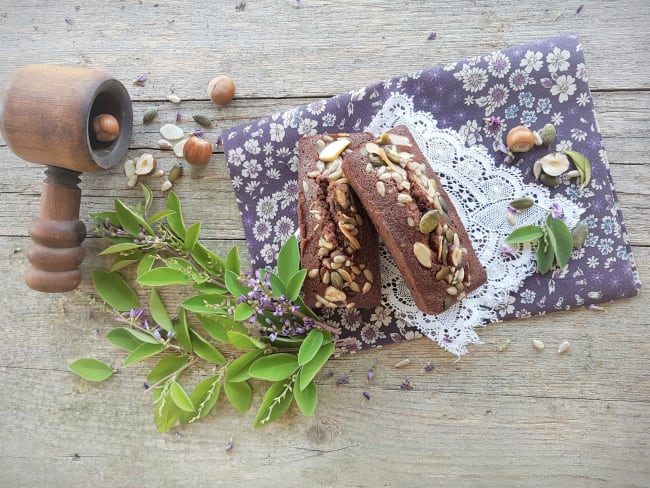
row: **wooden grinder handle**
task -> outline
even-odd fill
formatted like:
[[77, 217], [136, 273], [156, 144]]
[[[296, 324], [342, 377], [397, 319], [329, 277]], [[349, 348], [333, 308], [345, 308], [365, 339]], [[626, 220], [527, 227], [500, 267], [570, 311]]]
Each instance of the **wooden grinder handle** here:
[[31, 264], [25, 275], [26, 282], [30, 288], [38, 291], [55, 293], [73, 290], [80, 284], [82, 275], [79, 267], [84, 258], [85, 253], [81, 244], [86, 236], [86, 227], [79, 217], [81, 191], [78, 186], [80, 172], [57, 167], [49, 166], [46, 173], [40, 204], [40, 216], [34, 219], [30, 226], [29, 231], [33, 243], [27, 254], [27, 258]]

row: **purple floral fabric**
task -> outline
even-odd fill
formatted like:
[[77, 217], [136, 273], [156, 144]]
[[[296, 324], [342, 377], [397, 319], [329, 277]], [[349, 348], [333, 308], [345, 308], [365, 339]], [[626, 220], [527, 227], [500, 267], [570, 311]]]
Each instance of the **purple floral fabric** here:
[[[469, 145], [483, 145], [502, 165], [503, 155], [497, 150], [510, 128], [521, 125], [540, 130], [546, 123], [553, 123], [557, 130], [557, 138], [552, 148], [558, 151], [572, 149], [585, 155], [592, 164], [592, 180], [584, 189], [575, 184], [563, 184], [552, 190], [586, 209], [583, 217], [589, 226], [589, 235], [583, 247], [574, 252], [568, 266], [545, 275], [535, 274], [526, 279], [504, 307], [497, 311], [499, 319], [506, 320], [607, 301], [637, 294], [640, 284], [613, 184], [608, 169], [608, 162], [596, 120], [581, 43], [575, 35], [562, 35], [390, 79], [347, 93], [225, 130], [222, 135], [225, 154], [241, 213], [252, 263], [255, 268], [272, 266], [280, 246], [297, 228], [297, 141], [305, 134], [363, 131], [391, 94], [400, 93], [413, 97], [414, 109], [433, 114], [439, 127], [457, 130]], [[390, 310], [379, 307], [372, 310], [352, 310], [334, 314], [327, 319], [344, 329], [343, 336], [355, 337], [360, 349], [419, 336], [418, 331], [397, 318]], [[519, 164], [526, 182], [535, 183], [531, 164], [543, 155], [541, 147], [523, 155]]]

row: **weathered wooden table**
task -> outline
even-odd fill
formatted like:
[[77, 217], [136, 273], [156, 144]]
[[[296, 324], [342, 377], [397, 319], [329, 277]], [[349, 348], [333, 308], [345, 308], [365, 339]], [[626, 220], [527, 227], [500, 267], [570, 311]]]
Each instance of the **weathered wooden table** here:
[[[23, 282], [28, 221], [37, 213], [43, 169], [17, 159], [0, 139], [0, 220], [1, 224], [0, 257], [3, 280], [0, 356], [0, 485], [10, 487], [195, 486], [649, 486], [650, 382], [648, 370], [650, 301], [646, 294], [609, 304], [605, 313], [581, 309], [481, 328], [482, 343], [458, 361], [425, 338], [333, 360], [326, 368], [337, 376], [349, 374], [350, 384], [338, 386], [323, 376], [317, 413], [308, 419], [295, 412], [271, 426], [256, 430], [251, 427], [254, 411], [241, 415], [223, 402], [206, 421], [163, 435], [154, 430], [149, 393], [141, 391], [146, 367], [121, 368], [122, 355], [103, 339], [114, 324], [108, 314], [89, 315], [90, 269], [106, 263], [96, 255], [106, 244], [89, 236], [81, 292], [50, 295], [30, 291]], [[135, 125], [130, 154], [152, 150], [168, 168], [175, 156], [156, 150], [159, 124], [144, 126], [139, 122], [147, 107], [159, 107], [159, 121], [172, 120], [176, 112], [210, 114], [216, 122], [214, 137], [223, 128], [397, 75], [571, 30], [582, 37], [597, 114], [642, 281], [650, 283], [650, 166], [647, 155], [650, 126], [649, 4], [641, 0], [622, 2], [591, 1], [576, 15], [579, 2], [469, 2], [303, 1], [299, 9], [292, 1], [179, 1], [59, 2], [6, 0], [0, 4], [0, 83], [18, 67], [33, 62], [105, 69], [127, 86], [133, 101]], [[205, 243], [221, 253], [236, 242], [245, 255], [243, 228], [222, 152], [201, 175], [185, 175], [175, 188], [192, 219], [203, 223]], [[141, 192], [127, 188], [120, 165], [107, 172], [83, 176], [82, 219], [90, 225], [89, 212], [109, 209], [115, 196], [135, 204]], [[110, 362], [120, 373], [104, 384], [91, 385], [73, 375], [66, 366], [80, 356], [94, 356]], [[237, 83], [236, 100], [225, 109], [210, 104], [204, 92], [210, 77], [228, 73]], [[549, 346], [543, 355], [531, 349], [531, 338], [539, 338]], [[552, 350], [567, 339], [572, 349], [561, 357]], [[376, 380], [368, 386], [364, 374], [376, 361]], [[142, 88], [129, 83], [142, 72], [149, 77]], [[416, 387], [409, 392], [398, 388], [406, 375]], [[179, 107], [166, 100], [172, 90], [183, 100]], [[405, 370], [393, 366], [404, 357], [413, 361]], [[436, 367], [432, 373], [419, 371], [428, 360]], [[155, 205], [162, 205], [163, 195], [154, 187]], [[512, 340], [507, 350], [497, 353], [497, 345]], [[224, 450], [232, 436], [234, 450]]]

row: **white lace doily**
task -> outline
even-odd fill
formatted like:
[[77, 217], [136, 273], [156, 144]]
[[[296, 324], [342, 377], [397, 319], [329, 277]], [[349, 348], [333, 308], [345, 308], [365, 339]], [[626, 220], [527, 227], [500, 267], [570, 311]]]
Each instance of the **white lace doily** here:
[[523, 280], [534, 272], [536, 265], [531, 247], [527, 244], [513, 257], [506, 256], [502, 250], [506, 237], [515, 229], [507, 220], [507, 204], [517, 197], [528, 196], [536, 200], [536, 205], [517, 216], [517, 225], [538, 224], [544, 219], [553, 202], [558, 200], [564, 211], [564, 220], [570, 228], [577, 223], [583, 210], [563, 197], [550, 197], [548, 189], [540, 185], [526, 185], [517, 166], [498, 166], [486, 150], [475, 146], [468, 147], [460, 134], [454, 130], [437, 128], [437, 122], [430, 114], [414, 110], [412, 99], [402, 94], [392, 94], [366, 130], [377, 135], [397, 125], [407, 125], [432, 168], [439, 176], [467, 230], [479, 259], [487, 271], [488, 282], [442, 314], [434, 316], [423, 313], [417, 309], [394, 262], [384, 247], [381, 251], [382, 267], [383, 305], [395, 311], [401, 319], [414, 326], [446, 350], [459, 356], [467, 352], [467, 345], [480, 342], [474, 328], [497, 320], [496, 310], [505, 305], [510, 294], [518, 289]]

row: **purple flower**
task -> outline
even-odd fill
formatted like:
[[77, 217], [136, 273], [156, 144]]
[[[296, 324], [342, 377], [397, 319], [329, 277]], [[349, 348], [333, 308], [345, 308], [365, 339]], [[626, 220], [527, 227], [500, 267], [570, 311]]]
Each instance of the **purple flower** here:
[[559, 202], [553, 202], [551, 208], [551, 216], [553, 219], [557, 219], [562, 217], [563, 215], [563, 210]]
[[437, 34], [436, 32], [432, 32], [427, 36], [427, 40], [435, 40], [437, 38]]
[[169, 329], [171, 330], [167, 331], [167, 335], [166, 333], [167, 339], [169, 339], [173, 338], [174, 334], [173, 330]]
[[428, 373], [429, 372], [433, 371], [434, 367], [432, 363], [431, 362], [427, 362], [425, 366], [422, 368], [422, 372]]
[[500, 127], [501, 123], [502, 123], [499, 117], [492, 116], [491, 115], [487, 121], [488, 127], [492, 128], [496, 128]]
[[198, 137], [202, 137], [204, 136], [204, 132], [200, 129], [195, 129], [192, 134]]
[[505, 144], [501, 143], [500, 144], [497, 149], [498, 152], [503, 154], [504, 155], [503, 162], [507, 164], [511, 164], [514, 160], [514, 156], [513, 154], [508, 148]]
[[363, 391], [362, 393], [364, 397], [368, 400], [370, 400], [370, 396], [368, 392], [367, 391]]
[[503, 245], [501, 249], [502, 254], [508, 257], [514, 257], [515, 255], [514, 251], [510, 246], [506, 245]]
[[275, 333], [270, 333], [268, 336], [270, 341], [272, 342], [276, 340], [277, 338], [277, 334]]
[[405, 378], [400, 387], [401, 390], [410, 390], [414, 388], [412, 384], [409, 379]]
[[370, 368], [367, 373], [367, 379], [369, 382], [373, 380], [375, 376], [375, 372], [374, 368]]
[[131, 83], [137, 86], [143, 86], [147, 79], [147, 75], [145, 74], [139, 74]]
[[177, 112], [175, 118], [175, 120], [177, 123], [180, 122], [183, 116], [182, 115], [180, 112]]
[[341, 376], [338, 380], [337, 378], [336, 385], [338, 386], [345, 383], [346, 384], [350, 383], [349, 382], [349, 377], [350, 376], [346, 375], [342, 377]]
[[160, 334], [159, 330], [155, 330], [153, 333], [153, 335], [157, 340], [161, 340], [162, 338], [161, 334]]

